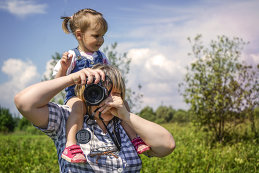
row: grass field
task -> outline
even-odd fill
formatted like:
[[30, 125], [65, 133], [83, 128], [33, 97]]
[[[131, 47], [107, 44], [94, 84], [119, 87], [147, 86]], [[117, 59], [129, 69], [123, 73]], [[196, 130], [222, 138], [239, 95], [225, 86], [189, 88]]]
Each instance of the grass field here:
[[[197, 130], [189, 124], [181, 125], [173, 123], [162, 125], [166, 128], [173, 134], [176, 142], [176, 148], [174, 152], [168, 156], [163, 158], [148, 158], [145, 156], [141, 156], [143, 163], [142, 173], [154, 173], [158, 172], [167, 173], [180, 172], [189, 173], [193, 172], [197, 173], [210, 172], [215, 172], [219, 173], [223, 172], [230, 173], [252, 173], [259, 172], [259, 147], [255, 140], [243, 141], [226, 145], [217, 144], [212, 148], [206, 144], [205, 140], [206, 136], [205, 134]], [[15, 134], [0, 135], [0, 172], [13, 173], [46, 173], [59, 172], [55, 147], [51, 139], [44, 135], [31, 135], [20, 133], [13, 133]]]

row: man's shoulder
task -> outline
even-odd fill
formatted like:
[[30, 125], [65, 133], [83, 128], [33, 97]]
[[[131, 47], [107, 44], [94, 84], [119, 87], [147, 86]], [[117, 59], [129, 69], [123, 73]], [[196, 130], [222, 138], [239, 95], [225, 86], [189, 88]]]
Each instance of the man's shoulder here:
[[64, 110], [64, 112], [69, 114], [71, 112], [71, 108], [69, 106], [65, 105], [58, 104], [53, 102], [49, 102], [48, 105], [50, 111], [55, 112], [63, 112]]

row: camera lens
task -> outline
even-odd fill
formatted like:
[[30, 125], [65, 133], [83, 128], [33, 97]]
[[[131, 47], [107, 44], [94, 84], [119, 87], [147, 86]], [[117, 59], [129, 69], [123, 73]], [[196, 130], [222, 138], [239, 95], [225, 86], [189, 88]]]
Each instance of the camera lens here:
[[96, 105], [100, 104], [100, 103], [104, 98], [105, 94], [104, 89], [100, 86], [96, 84], [91, 84], [89, 85], [85, 88], [84, 95], [86, 102], [90, 105]]

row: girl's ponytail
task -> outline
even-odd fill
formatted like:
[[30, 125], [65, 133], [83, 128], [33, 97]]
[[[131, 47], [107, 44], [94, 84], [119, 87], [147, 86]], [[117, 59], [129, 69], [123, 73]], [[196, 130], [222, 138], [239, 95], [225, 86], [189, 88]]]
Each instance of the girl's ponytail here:
[[63, 18], [62, 27], [63, 31], [67, 34], [71, 33], [70, 27], [71, 29], [71, 27], [67, 25], [70, 25], [71, 21], [68, 21], [72, 19], [71, 17], [61, 17], [62, 20]]
[[62, 27], [63, 31], [67, 34], [71, 33], [75, 35], [76, 30], [78, 30], [79, 29], [82, 33], [86, 31], [90, 26], [95, 27], [99, 29], [101, 29], [105, 32], [107, 31], [108, 27], [108, 25], [106, 21], [103, 17], [102, 14], [92, 9], [82, 9], [75, 13], [70, 17], [61, 17], [62, 20], [63, 18]]

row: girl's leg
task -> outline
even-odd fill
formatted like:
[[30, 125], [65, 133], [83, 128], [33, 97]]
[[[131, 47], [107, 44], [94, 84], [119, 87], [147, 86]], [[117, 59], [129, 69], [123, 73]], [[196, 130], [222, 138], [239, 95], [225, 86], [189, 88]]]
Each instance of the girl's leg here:
[[[146, 151], [150, 150], [150, 147], [146, 144], [145, 143], [140, 137], [138, 137], [136, 133], [126, 122], [122, 121], [121, 124], [123, 128], [126, 132], [135, 148], [138, 154], [141, 154], [145, 152]], [[129, 105], [127, 101], [125, 101], [124, 104], [128, 111], [130, 111]]]
[[[141, 154], [146, 151], [150, 150], [150, 147], [147, 145], [146, 145], [142, 139], [138, 137], [136, 133], [126, 122], [122, 121], [121, 124], [123, 128], [126, 132], [133, 144], [135, 148], [139, 155], [140, 154]], [[125, 101], [124, 103], [126, 108], [129, 112], [130, 110], [128, 103]]]
[[86, 110], [85, 105], [83, 101], [76, 97], [71, 97], [73, 98], [69, 99], [66, 105], [67, 105], [71, 108], [71, 112], [68, 118], [66, 125], [66, 135], [67, 137], [66, 148], [63, 152], [62, 154], [62, 158], [63, 158], [69, 162], [78, 163], [82, 163], [86, 162], [86, 159], [82, 152], [81, 152], [74, 154], [70, 151], [75, 150], [81, 150], [80, 146], [76, 145], [77, 144], [76, 137], [76, 133], [82, 128], [83, 122], [83, 118], [86, 112]]
[[76, 97], [71, 97], [73, 98], [69, 99], [66, 105], [68, 105], [71, 109], [71, 113], [69, 117], [68, 118], [66, 125], [66, 130], [67, 140], [66, 147], [77, 144], [76, 139], [76, 133], [82, 128], [83, 122], [83, 118], [86, 112], [86, 108], [84, 102], [80, 99]]
[[141, 154], [146, 151], [150, 150], [150, 147], [147, 145], [145, 143], [141, 138], [137, 137], [137, 134], [136, 133], [126, 122], [122, 121], [121, 124], [123, 128], [126, 132], [133, 144], [138, 154]]

